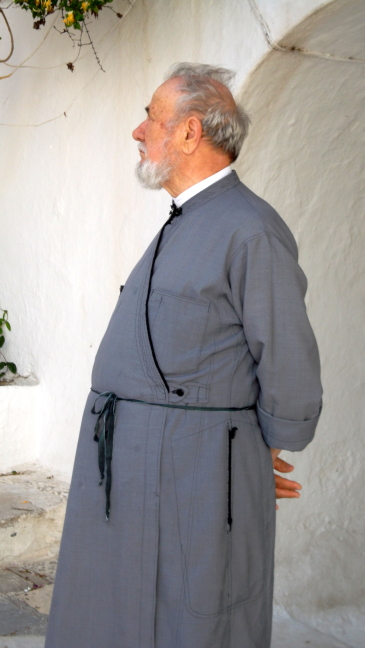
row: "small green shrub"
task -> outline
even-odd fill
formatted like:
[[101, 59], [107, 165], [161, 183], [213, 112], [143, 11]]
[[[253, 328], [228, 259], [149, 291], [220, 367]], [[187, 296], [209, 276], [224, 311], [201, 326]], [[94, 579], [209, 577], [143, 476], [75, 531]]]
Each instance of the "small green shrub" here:
[[[5, 342], [5, 333], [6, 329], [11, 332], [11, 326], [8, 320], [8, 311], [0, 308], [0, 311], [2, 311], [2, 315], [0, 318], [0, 349], [2, 348]], [[17, 369], [16, 365], [12, 362], [7, 361], [2, 351], [0, 351], [0, 354], [3, 360], [0, 363], [0, 379], [9, 371], [13, 374], [17, 374]]]

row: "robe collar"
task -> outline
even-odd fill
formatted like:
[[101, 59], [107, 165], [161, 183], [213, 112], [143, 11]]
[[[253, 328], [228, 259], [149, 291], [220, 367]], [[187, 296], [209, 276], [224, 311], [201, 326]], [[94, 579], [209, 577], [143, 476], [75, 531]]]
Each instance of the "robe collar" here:
[[232, 172], [228, 175], [219, 180], [183, 203], [182, 207], [183, 211], [183, 215], [202, 206], [218, 196], [219, 195], [233, 188], [239, 184], [240, 180], [236, 172], [232, 170]]
[[179, 209], [185, 203], [191, 198], [229, 174], [233, 172], [232, 171], [230, 164], [223, 169], [212, 175], [193, 185], [181, 193], [172, 200]]

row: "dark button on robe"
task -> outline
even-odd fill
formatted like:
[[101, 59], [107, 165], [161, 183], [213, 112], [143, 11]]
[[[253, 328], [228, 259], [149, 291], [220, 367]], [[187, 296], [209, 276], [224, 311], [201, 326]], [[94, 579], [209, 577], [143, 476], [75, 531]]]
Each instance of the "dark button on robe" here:
[[[297, 247], [290, 231], [276, 212], [241, 183], [234, 172], [185, 202], [182, 215], [165, 228], [155, 263], [148, 306], [150, 329], [155, 355], [169, 392], [156, 366], [147, 335], [145, 309], [151, 266], [157, 239], [153, 241], [125, 284], [96, 358], [92, 378], [93, 389], [154, 403], [231, 408], [257, 403], [257, 411], [220, 412], [183, 410], [119, 401], [114, 441], [110, 521], [105, 521], [105, 491], [98, 483], [97, 447], [92, 438], [95, 419], [91, 412], [96, 393], [89, 394], [82, 424], [69, 498], [46, 644], [46, 648], [269, 648], [271, 631], [275, 510], [273, 473], [269, 446], [300, 451], [312, 440], [320, 411], [321, 395], [318, 350], [303, 304], [307, 281], [297, 262]], [[227, 525], [227, 506], [231, 506], [232, 526]], [[229, 440], [230, 429], [237, 428], [233, 439]]]

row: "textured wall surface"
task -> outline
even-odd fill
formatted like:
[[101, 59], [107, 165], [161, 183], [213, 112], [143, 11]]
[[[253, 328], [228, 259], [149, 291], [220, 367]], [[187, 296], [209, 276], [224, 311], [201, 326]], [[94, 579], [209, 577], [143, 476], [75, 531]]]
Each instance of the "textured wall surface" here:
[[[2, 195], [2, 252], [0, 306], [8, 309], [13, 328], [5, 348], [24, 374], [33, 371], [40, 382], [36, 387], [0, 388], [0, 413], [9, 454], [2, 469], [33, 459], [70, 475], [84, 402], [88, 392], [93, 359], [118, 295], [118, 289], [166, 217], [170, 200], [166, 193], [142, 191], [133, 175], [138, 151], [130, 132], [144, 117], [143, 109], [169, 65], [180, 59], [220, 64], [238, 70], [236, 87], [252, 117], [252, 131], [236, 166], [243, 180], [277, 208], [294, 232], [299, 246], [301, 264], [309, 279], [308, 310], [320, 344], [326, 401], [316, 440], [304, 453], [292, 456], [296, 476], [305, 486], [300, 501], [281, 503], [278, 519], [276, 602], [293, 615], [329, 631], [356, 648], [364, 648], [361, 626], [361, 588], [365, 579], [360, 559], [361, 509], [360, 467], [363, 463], [360, 436], [364, 427], [363, 410], [364, 302], [361, 283], [364, 269], [363, 171], [364, 115], [364, 64], [330, 59], [326, 54], [365, 59], [362, 33], [365, 25], [364, 1], [334, 1], [283, 36], [314, 9], [327, 3], [314, 0], [177, 0], [136, 0], [132, 6], [118, 0], [114, 7], [126, 15], [120, 22], [106, 10], [93, 27], [94, 40], [106, 73], [100, 72], [89, 48], [84, 48], [72, 74], [65, 65], [76, 56], [67, 38], [50, 29], [49, 33], [29, 29], [30, 16], [14, 8], [13, 20], [16, 49], [11, 64], [18, 65], [30, 57], [20, 69], [2, 66], [0, 74], [15, 74], [0, 82], [3, 99], [0, 116]], [[284, 45], [318, 52], [319, 56], [276, 51], [263, 58], [270, 48], [264, 32], [268, 26], [274, 42], [284, 37]], [[5, 34], [0, 52], [7, 47]]]
[[[295, 53], [272, 52], [253, 74], [242, 97], [251, 115], [252, 129], [237, 166], [246, 183], [276, 207], [292, 229], [299, 245], [300, 261], [309, 281], [308, 312], [318, 338], [323, 369], [324, 407], [316, 438], [303, 454], [285, 453], [296, 466], [295, 475], [305, 486], [299, 502], [282, 502], [278, 516], [276, 602], [301, 621], [315, 622], [318, 629], [334, 634], [349, 645], [362, 648], [365, 644], [364, 584], [365, 580], [363, 482], [364, 450], [364, 386], [365, 318], [364, 282], [365, 270], [364, 167], [365, 117], [365, 63], [328, 60]], [[322, 53], [330, 53], [342, 58], [355, 57], [365, 59], [365, 2], [346, 0], [334, 3], [309, 19], [284, 38], [284, 44]]]
[[38, 460], [40, 455], [40, 436], [37, 432], [37, 428], [41, 423], [39, 419], [39, 407], [40, 386], [22, 387], [15, 385], [9, 385], [1, 388], [0, 395], [0, 445], [1, 449], [0, 472], [5, 473], [21, 464]]

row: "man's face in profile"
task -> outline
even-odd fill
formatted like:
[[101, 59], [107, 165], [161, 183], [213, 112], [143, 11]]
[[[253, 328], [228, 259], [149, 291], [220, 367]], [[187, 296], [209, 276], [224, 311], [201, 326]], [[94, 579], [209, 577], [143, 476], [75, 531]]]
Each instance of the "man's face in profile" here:
[[175, 102], [178, 95], [175, 87], [178, 80], [172, 79], [161, 85], [154, 94], [150, 103], [146, 108], [147, 117], [132, 133], [134, 139], [139, 142], [138, 147], [141, 159], [136, 168], [137, 177], [145, 187], [153, 189], [160, 189], [169, 178], [173, 167], [176, 151], [174, 144], [174, 134], [168, 126], [175, 113]]

